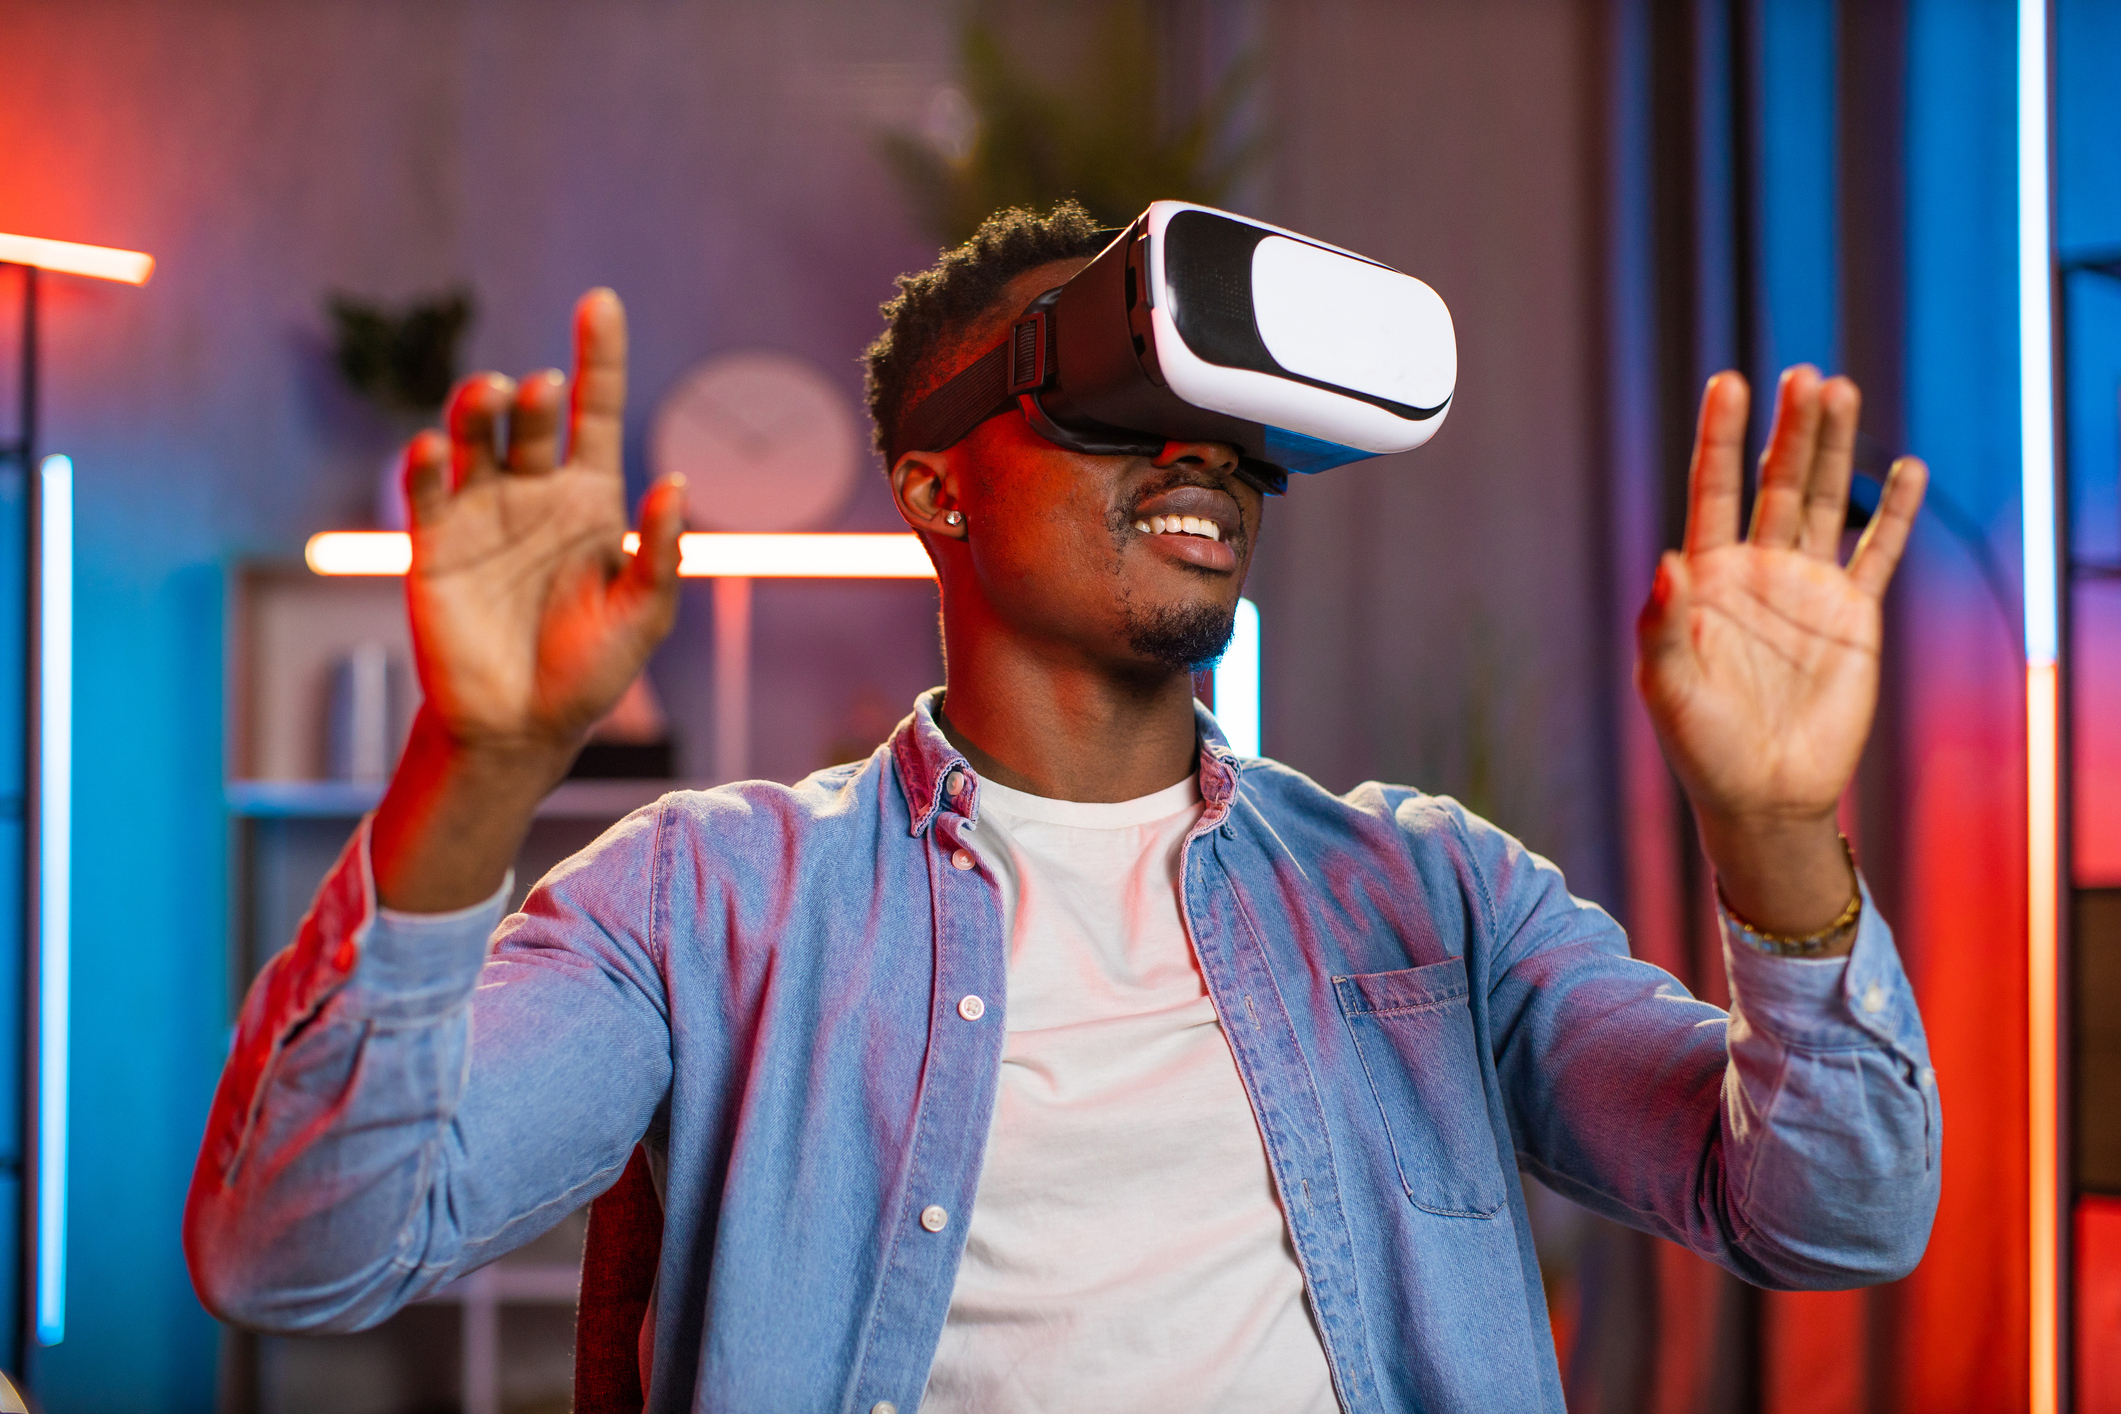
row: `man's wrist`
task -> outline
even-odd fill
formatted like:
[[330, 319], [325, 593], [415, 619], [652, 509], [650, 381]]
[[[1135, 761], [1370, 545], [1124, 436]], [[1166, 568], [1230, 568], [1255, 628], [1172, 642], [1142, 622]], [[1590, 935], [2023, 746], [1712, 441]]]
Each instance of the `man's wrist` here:
[[509, 868], [540, 802], [564, 775], [574, 753], [560, 742], [469, 743], [458, 740], [423, 707], [371, 828], [371, 857], [380, 904], [407, 913], [442, 913], [472, 905], [491, 895]]
[[1719, 909], [1729, 934], [1754, 951], [1790, 958], [1821, 959], [1843, 956], [1852, 951], [1865, 901], [1852, 849], [1845, 835], [1839, 837], [1850, 874], [1851, 892], [1842, 912], [1826, 926], [1803, 934], [1781, 934], [1755, 925], [1731, 905], [1719, 879], [1716, 886]]
[[409, 731], [403, 759], [420, 763], [421, 769], [488, 790], [535, 794], [540, 799], [563, 777], [581, 748], [582, 736], [494, 735], [462, 735], [452, 730], [428, 704], [422, 704]]
[[1714, 868], [1725, 909], [1763, 936], [1807, 937], [1832, 928], [1857, 892], [1854, 871], [1832, 812], [1817, 816], [1732, 818], [1698, 816], [1705, 849]]

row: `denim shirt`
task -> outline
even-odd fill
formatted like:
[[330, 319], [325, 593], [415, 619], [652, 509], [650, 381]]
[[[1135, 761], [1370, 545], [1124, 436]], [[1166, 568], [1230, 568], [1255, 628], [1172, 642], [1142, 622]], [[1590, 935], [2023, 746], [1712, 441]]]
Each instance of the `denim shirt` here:
[[[914, 1411], [948, 1310], [989, 1131], [1008, 1014], [1001, 896], [965, 840], [979, 820], [979, 777], [935, 726], [933, 692], [873, 757], [788, 787], [758, 782], [665, 796], [553, 871], [496, 930], [502, 902], [421, 918], [377, 908], [362, 829], [323, 886], [299, 933], [252, 986], [210, 1118], [186, 1213], [186, 1247], [203, 1300], [224, 1319], [272, 1331], [356, 1330], [529, 1240], [612, 1184], [645, 1135], [667, 1212], [651, 1326], [650, 1410]], [[1370, 783], [1338, 797], [1276, 762], [1235, 757], [1203, 711], [1199, 777], [1205, 809], [1181, 856], [1183, 918], [1258, 1124], [1341, 1405], [1347, 1411], [1563, 1409], [1519, 1168], [1587, 1207], [1680, 1244], [1765, 1287], [1835, 1288], [1900, 1277], [1921, 1256], [1938, 1196], [1941, 1115], [1917, 1009], [1885, 925], [1868, 903], [1850, 956], [1809, 962], [1725, 944], [1735, 1006], [1727, 1016], [1630, 953], [1611, 917], [1568, 893], [1556, 868], [1448, 799]]]

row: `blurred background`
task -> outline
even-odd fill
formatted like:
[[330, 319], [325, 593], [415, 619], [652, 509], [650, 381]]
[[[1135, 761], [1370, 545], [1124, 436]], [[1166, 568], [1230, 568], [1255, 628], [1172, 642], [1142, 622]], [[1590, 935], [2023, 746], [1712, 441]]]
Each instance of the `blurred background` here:
[[[1773, 1295], [1535, 1192], [1549, 1298], [1574, 1411], [2007, 1411], [2036, 1405], [2033, 1352], [2058, 1345], [2081, 1409], [2120, 1408], [2121, 1108], [2121, 262], [2121, 6], [2076, 0], [2051, 5], [2063, 555], [2022, 548], [2017, 7], [2002, 0], [993, 0], [511, 0], [12, 0], [0, 8], [0, 231], [149, 251], [159, 264], [146, 287], [42, 277], [39, 448], [73, 464], [76, 653], [68, 1222], [63, 1253], [25, 1238], [21, 873], [0, 872], [0, 1273], [62, 1264], [63, 1338], [40, 1344], [23, 1283], [0, 1279], [4, 1362], [50, 1411], [489, 1411], [566, 1409], [576, 1225], [363, 1337], [263, 1341], [220, 1329], [190, 1290], [178, 1215], [235, 1007], [375, 790], [411, 695], [394, 579], [327, 580], [302, 567], [309, 535], [390, 524], [383, 468], [458, 372], [564, 364], [572, 299], [610, 283], [633, 316], [628, 475], [637, 495], [662, 455], [718, 458], [693, 511], [702, 529], [898, 530], [867, 436], [856, 361], [893, 286], [998, 203], [1079, 196], [1117, 224], [1156, 196], [1202, 198], [1361, 251], [1429, 281], [1454, 311], [1461, 357], [1457, 408], [1429, 448], [1305, 479], [1272, 506], [1248, 595], [1261, 607], [1263, 747], [1338, 791], [1373, 777], [1454, 793], [1543, 852], [1628, 925], [1638, 954], [1726, 1001], [1700, 852], [1631, 688], [1632, 617], [1680, 520], [1695, 398], [1710, 371], [1812, 361], [1863, 385], [1866, 471], [1909, 449], [1930, 459], [1935, 489], [1891, 602], [1886, 701], [1846, 819], [1921, 994], [1946, 1107], [1944, 1200], [1927, 1259], [1905, 1282], [1860, 1293]], [[693, 581], [676, 630], [589, 777], [565, 786], [533, 835], [527, 865], [550, 864], [668, 781], [801, 774], [867, 753], [941, 671], [930, 582]], [[2064, 591], [2058, 1140], [2034, 1105], [2029, 846], [2027, 578]], [[0, 658], [1, 860], [21, 855], [24, 466], [0, 479]], [[0, 391], [18, 386], [21, 271], [0, 269]], [[2052, 1251], [2031, 1216], [2058, 1194]]]

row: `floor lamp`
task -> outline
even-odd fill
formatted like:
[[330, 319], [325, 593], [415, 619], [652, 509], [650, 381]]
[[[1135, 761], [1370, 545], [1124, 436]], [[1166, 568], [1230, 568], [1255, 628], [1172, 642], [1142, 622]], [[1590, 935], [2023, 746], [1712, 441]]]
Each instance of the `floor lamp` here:
[[65, 1300], [68, 1043], [69, 1015], [73, 544], [72, 465], [65, 456], [37, 457], [39, 283], [45, 271], [144, 285], [155, 262], [143, 253], [0, 233], [0, 264], [20, 267], [22, 283], [19, 408], [16, 439], [0, 446], [0, 459], [16, 466], [24, 479], [26, 546], [24, 841], [23, 882], [27, 1015], [24, 1193], [26, 1333], [37, 1345], [54, 1346], [65, 1334]]

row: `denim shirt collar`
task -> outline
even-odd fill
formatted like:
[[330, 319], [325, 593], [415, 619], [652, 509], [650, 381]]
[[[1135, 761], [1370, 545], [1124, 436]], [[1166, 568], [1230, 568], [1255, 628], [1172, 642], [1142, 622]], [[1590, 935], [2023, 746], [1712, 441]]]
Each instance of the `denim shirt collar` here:
[[[896, 728], [889, 745], [908, 804], [910, 835], [923, 834], [940, 810], [949, 809], [975, 823], [978, 817], [978, 777], [963, 754], [952, 745], [934, 718], [943, 701], [944, 688], [930, 688], [917, 699], [912, 713]], [[1196, 700], [1194, 706], [1199, 747], [1199, 782], [1205, 809], [1202, 825], [1211, 827], [1226, 815], [1235, 795], [1242, 764], [1207, 708]], [[956, 797], [949, 796], [952, 773], [960, 773]]]

